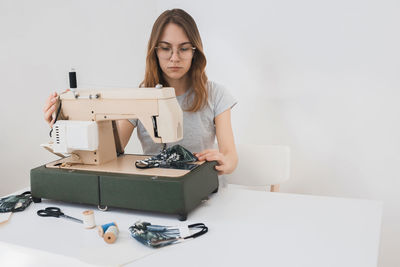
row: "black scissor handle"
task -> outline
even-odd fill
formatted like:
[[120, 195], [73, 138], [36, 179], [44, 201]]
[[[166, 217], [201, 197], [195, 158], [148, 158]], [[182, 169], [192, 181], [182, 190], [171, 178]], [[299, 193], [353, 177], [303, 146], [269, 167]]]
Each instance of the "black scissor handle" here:
[[54, 207], [47, 207], [47, 208], [40, 210], [37, 211], [37, 215], [44, 217], [60, 217], [61, 215], [65, 215], [61, 212], [60, 208]]
[[208, 232], [208, 227], [203, 223], [197, 223], [189, 225], [188, 224], [188, 228], [191, 229], [199, 229], [201, 230], [189, 236], [183, 238], [186, 239], [191, 238], [195, 238], [200, 236]]

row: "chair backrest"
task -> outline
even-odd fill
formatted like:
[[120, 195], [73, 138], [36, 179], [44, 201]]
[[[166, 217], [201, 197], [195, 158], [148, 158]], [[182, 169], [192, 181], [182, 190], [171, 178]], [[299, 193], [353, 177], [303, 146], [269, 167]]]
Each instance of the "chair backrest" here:
[[233, 173], [226, 176], [227, 183], [232, 184], [236, 184], [248, 186], [277, 185], [289, 179], [290, 171], [290, 150], [288, 146], [274, 145], [261, 145], [239, 144], [236, 146], [239, 159], [238, 165], [236, 169]]

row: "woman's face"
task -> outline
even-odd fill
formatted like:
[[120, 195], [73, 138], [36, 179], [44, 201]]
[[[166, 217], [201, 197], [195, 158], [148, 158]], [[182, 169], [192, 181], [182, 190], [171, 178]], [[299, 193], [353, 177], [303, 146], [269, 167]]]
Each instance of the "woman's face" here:
[[164, 77], [167, 81], [178, 80], [185, 76], [190, 69], [194, 51], [192, 48], [193, 46], [190, 42], [186, 34], [183, 29], [179, 26], [173, 23], [170, 23], [165, 26], [159, 42], [157, 45], [157, 54], [159, 61], [160, 66], [162, 71], [163, 71]]

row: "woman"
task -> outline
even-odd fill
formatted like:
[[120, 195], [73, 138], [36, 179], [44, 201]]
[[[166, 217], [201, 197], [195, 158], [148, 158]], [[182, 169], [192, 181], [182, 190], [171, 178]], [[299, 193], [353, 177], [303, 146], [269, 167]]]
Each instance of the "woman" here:
[[[148, 46], [145, 76], [144, 80], [141, 84], [142, 87], [155, 87], [158, 83], [166, 87], [173, 87], [178, 101], [183, 111], [183, 140], [169, 145], [180, 144], [196, 155], [200, 161], [217, 161], [218, 165], [214, 168], [221, 174], [228, 174], [234, 171], [238, 161], [231, 124], [231, 109], [236, 103], [235, 99], [221, 86], [208, 80], [205, 71], [206, 61], [200, 36], [195, 22], [189, 14], [179, 8], [163, 12], [154, 23]], [[154, 143], [139, 120], [119, 120], [117, 124], [122, 146], [126, 146], [135, 127], [138, 131], [138, 136], [145, 154], [158, 154], [162, 148], [162, 144]], [[54, 112], [57, 93], [53, 93], [48, 99], [44, 109], [45, 119], [51, 126], [54, 121], [51, 114]], [[218, 150], [212, 147], [217, 136]]]

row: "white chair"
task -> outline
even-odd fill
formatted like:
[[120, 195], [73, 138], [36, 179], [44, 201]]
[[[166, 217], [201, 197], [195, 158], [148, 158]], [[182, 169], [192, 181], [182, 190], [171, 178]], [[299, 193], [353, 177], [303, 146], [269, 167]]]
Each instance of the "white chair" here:
[[270, 192], [279, 192], [279, 185], [283, 182], [289, 179], [290, 171], [290, 150], [288, 146], [274, 145], [261, 145], [239, 144], [236, 146], [239, 159], [238, 165], [236, 169], [232, 174], [226, 175], [226, 182], [229, 184], [233, 184], [245, 186], [266, 186], [264, 187], [270, 186]]

